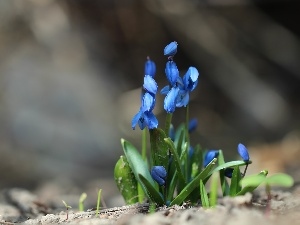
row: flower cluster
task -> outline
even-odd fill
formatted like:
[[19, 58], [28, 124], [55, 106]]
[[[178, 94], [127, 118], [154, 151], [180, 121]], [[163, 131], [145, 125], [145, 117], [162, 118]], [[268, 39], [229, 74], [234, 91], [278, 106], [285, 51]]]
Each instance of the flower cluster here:
[[189, 102], [189, 93], [195, 89], [198, 83], [199, 71], [194, 67], [190, 67], [186, 73], [182, 78], [179, 75], [179, 71], [175, 62], [173, 59], [177, 51], [177, 42], [174, 41], [165, 47], [164, 51], [164, 55], [168, 56], [168, 61], [167, 61], [165, 70], [166, 76], [170, 84], [161, 89], [161, 94], [166, 95], [164, 102], [164, 108], [167, 113], [173, 113], [176, 107], [182, 107], [182, 106], [186, 107]]
[[137, 123], [142, 131], [146, 126], [150, 129], [152, 129], [157, 128], [158, 124], [158, 120], [152, 112], [155, 106], [155, 94], [156, 96], [158, 86], [154, 78], [156, 70], [156, 66], [154, 62], [150, 60], [149, 56], [145, 64], [145, 74], [143, 88], [143, 94], [141, 100], [141, 106], [139, 112], [133, 117], [132, 122], [132, 129], [135, 129]]

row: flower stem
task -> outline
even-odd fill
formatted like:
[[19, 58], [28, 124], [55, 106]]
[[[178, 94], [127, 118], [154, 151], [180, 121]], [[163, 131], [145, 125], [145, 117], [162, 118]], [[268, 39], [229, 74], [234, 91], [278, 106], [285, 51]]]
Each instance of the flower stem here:
[[142, 134], [142, 148], [141, 152], [142, 158], [145, 162], [146, 160], [146, 156], [147, 140], [147, 129], [143, 129]]
[[172, 119], [172, 115], [174, 114], [171, 113], [167, 113], [165, 125], [165, 133], [168, 137], [169, 136], [169, 132], [171, 124]]
[[186, 159], [185, 168], [185, 172], [186, 182], [188, 182], [190, 178], [190, 176], [189, 172], [190, 172], [188, 168], [188, 164], [191, 164], [187, 161], [189, 160], [188, 155], [190, 145], [189, 132], [188, 128], [189, 126], [189, 103], [186, 107], [186, 117], [185, 132], [186, 136], [185, 134], [185, 140], [187, 144]]

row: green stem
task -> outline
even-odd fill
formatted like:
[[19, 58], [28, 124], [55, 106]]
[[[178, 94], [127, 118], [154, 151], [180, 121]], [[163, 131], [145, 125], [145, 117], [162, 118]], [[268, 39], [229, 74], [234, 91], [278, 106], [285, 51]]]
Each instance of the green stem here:
[[186, 136], [185, 134], [185, 140], [187, 144], [186, 158], [185, 169], [185, 175], [187, 176], [185, 176], [187, 180], [185, 181], [188, 182], [190, 178], [190, 177], [188, 166], [188, 164], [190, 164], [189, 160], [188, 155], [190, 144], [189, 133], [188, 129], [189, 123], [189, 103], [186, 107], [186, 117], [185, 132]]
[[147, 141], [147, 129], [143, 129], [142, 134], [142, 151], [141, 149], [142, 153], [141, 151], [142, 155], [142, 159], [145, 161], [146, 161], [146, 157]]
[[172, 119], [172, 115], [174, 114], [171, 113], [167, 113], [165, 125], [165, 133], [168, 137], [169, 136], [169, 132], [171, 124]]

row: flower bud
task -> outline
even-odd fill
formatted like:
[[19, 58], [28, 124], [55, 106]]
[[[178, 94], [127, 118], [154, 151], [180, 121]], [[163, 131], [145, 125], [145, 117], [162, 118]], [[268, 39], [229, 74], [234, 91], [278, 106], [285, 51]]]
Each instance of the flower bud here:
[[177, 50], [177, 45], [178, 45], [176, 41], [173, 41], [164, 48], [164, 55], [170, 57], [172, 57], [176, 54]]
[[248, 150], [243, 144], [239, 143], [238, 146], [237, 151], [238, 149], [238, 152], [242, 159], [246, 162], [248, 162], [250, 159], [249, 155]]
[[147, 61], [145, 63], [145, 75], [149, 75], [153, 78], [154, 78], [156, 71], [156, 67], [155, 63], [151, 60], [149, 59], [151, 58], [147, 57]]
[[151, 170], [151, 175], [154, 180], [161, 186], [165, 184], [165, 179], [167, 175], [166, 169], [162, 166], [153, 166]]

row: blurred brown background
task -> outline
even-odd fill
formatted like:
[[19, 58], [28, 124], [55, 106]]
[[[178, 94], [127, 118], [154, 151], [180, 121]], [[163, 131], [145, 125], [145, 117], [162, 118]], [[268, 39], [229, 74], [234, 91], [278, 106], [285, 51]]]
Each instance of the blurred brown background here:
[[[74, 1], [42, 0], [0, 0], [0, 121], [1, 187], [16, 186], [35, 187], [38, 183], [59, 177], [71, 179], [79, 184], [95, 179], [112, 178], [114, 164], [121, 153], [120, 138], [126, 138], [139, 146], [140, 129], [131, 130], [131, 118], [139, 109], [139, 94], [143, 79], [144, 63], [147, 55], [157, 63], [156, 79], [161, 89], [166, 83], [164, 68], [167, 59], [163, 56], [163, 49], [170, 41], [177, 41], [179, 45], [175, 61], [183, 74], [190, 65], [197, 67], [201, 74], [198, 88], [192, 93], [191, 106], [191, 117], [197, 117], [199, 121], [197, 132], [192, 136], [194, 145], [199, 142], [205, 148], [222, 148], [230, 160], [236, 153], [236, 147], [239, 142], [249, 145], [256, 143], [279, 143], [290, 133], [299, 130], [300, 97], [300, 49], [299, 2], [286, 0], [260, 1], [232, 0], [183, 1], [177, 0], [151, 0], [147, 1], [121, 0], [80, 0]], [[162, 124], [165, 116], [162, 107], [163, 96], [157, 95], [156, 113]], [[179, 108], [174, 115], [175, 123], [181, 122], [185, 111]], [[273, 154], [271, 149], [267, 156], [280, 158], [280, 154], [286, 154], [283, 149]], [[300, 156], [298, 147], [295, 152]]]

